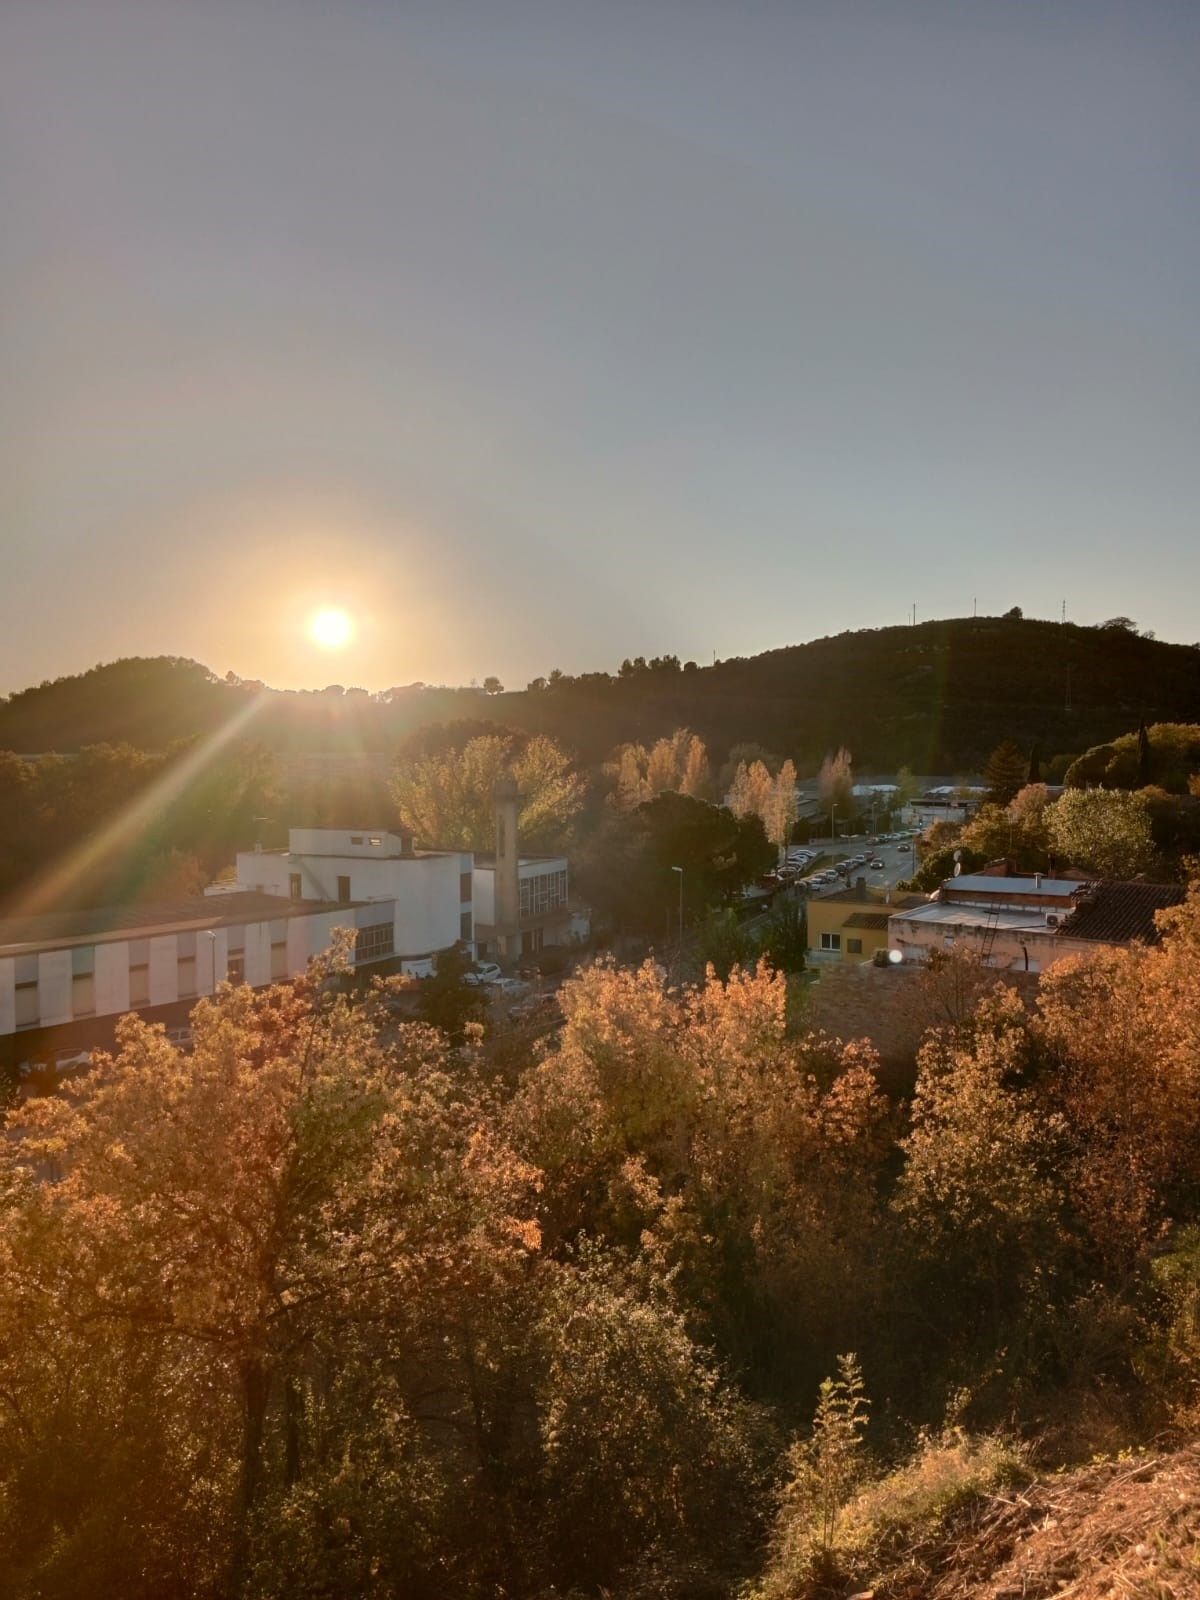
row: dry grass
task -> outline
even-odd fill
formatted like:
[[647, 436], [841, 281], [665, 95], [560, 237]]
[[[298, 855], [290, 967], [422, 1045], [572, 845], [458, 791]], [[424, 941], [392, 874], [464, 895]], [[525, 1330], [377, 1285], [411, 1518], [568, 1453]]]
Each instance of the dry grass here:
[[1022, 1484], [1021, 1459], [995, 1440], [971, 1441], [952, 1437], [928, 1443], [904, 1468], [864, 1490], [847, 1510], [838, 1540], [836, 1569], [777, 1565], [757, 1594], [775, 1600], [845, 1600], [1080, 1600], [1200, 1600], [1200, 1442], [1165, 1453], [1099, 1463]]

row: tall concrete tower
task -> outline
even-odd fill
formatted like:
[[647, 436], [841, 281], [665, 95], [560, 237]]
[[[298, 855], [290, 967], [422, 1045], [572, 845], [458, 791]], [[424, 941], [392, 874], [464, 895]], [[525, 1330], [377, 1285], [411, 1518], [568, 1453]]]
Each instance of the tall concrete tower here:
[[495, 921], [499, 950], [502, 957], [517, 959], [521, 953], [518, 818], [521, 797], [515, 780], [511, 775], [505, 775], [497, 781], [494, 792], [496, 830]]

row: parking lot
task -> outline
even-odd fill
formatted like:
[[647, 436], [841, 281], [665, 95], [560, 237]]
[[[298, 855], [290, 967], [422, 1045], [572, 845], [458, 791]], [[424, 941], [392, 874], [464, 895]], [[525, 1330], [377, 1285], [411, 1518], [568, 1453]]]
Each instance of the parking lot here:
[[887, 890], [893, 888], [915, 870], [912, 838], [906, 834], [901, 838], [882, 837], [873, 843], [870, 835], [843, 837], [810, 841], [806, 848], [836, 863], [840, 857], [843, 862], [862, 855], [865, 859], [851, 867], [848, 874], [837, 874], [831, 864], [822, 872], [825, 882], [811, 882], [808, 876], [802, 876], [799, 881], [809, 895], [815, 896], [838, 892], [862, 876], [872, 888]]

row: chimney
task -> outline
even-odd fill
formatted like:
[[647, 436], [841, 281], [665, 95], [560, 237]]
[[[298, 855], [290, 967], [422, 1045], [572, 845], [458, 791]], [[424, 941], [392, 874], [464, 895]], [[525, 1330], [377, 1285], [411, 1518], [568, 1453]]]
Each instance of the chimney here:
[[496, 832], [495, 911], [498, 940], [501, 956], [515, 957], [520, 955], [520, 918], [518, 821], [520, 797], [515, 779], [509, 774], [497, 780], [494, 793]]
[[861, 897], [866, 898], [866, 893], [867, 881], [865, 876], [859, 876], [856, 881], [856, 890]]
[[1039, 872], [1034, 872], [1034, 880], [1035, 890], [1041, 890], [1042, 874]]

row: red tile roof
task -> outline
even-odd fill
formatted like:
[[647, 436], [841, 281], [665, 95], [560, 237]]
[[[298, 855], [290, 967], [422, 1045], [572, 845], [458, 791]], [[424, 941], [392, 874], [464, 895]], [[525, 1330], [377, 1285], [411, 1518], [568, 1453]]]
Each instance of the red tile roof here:
[[1110, 943], [1123, 943], [1138, 940], [1148, 943], [1158, 943], [1159, 935], [1154, 919], [1155, 912], [1181, 903], [1186, 898], [1186, 889], [1181, 885], [1140, 882], [1101, 882], [1093, 885], [1072, 914], [1062, 922], [1060, 931], [1064, 937]]

